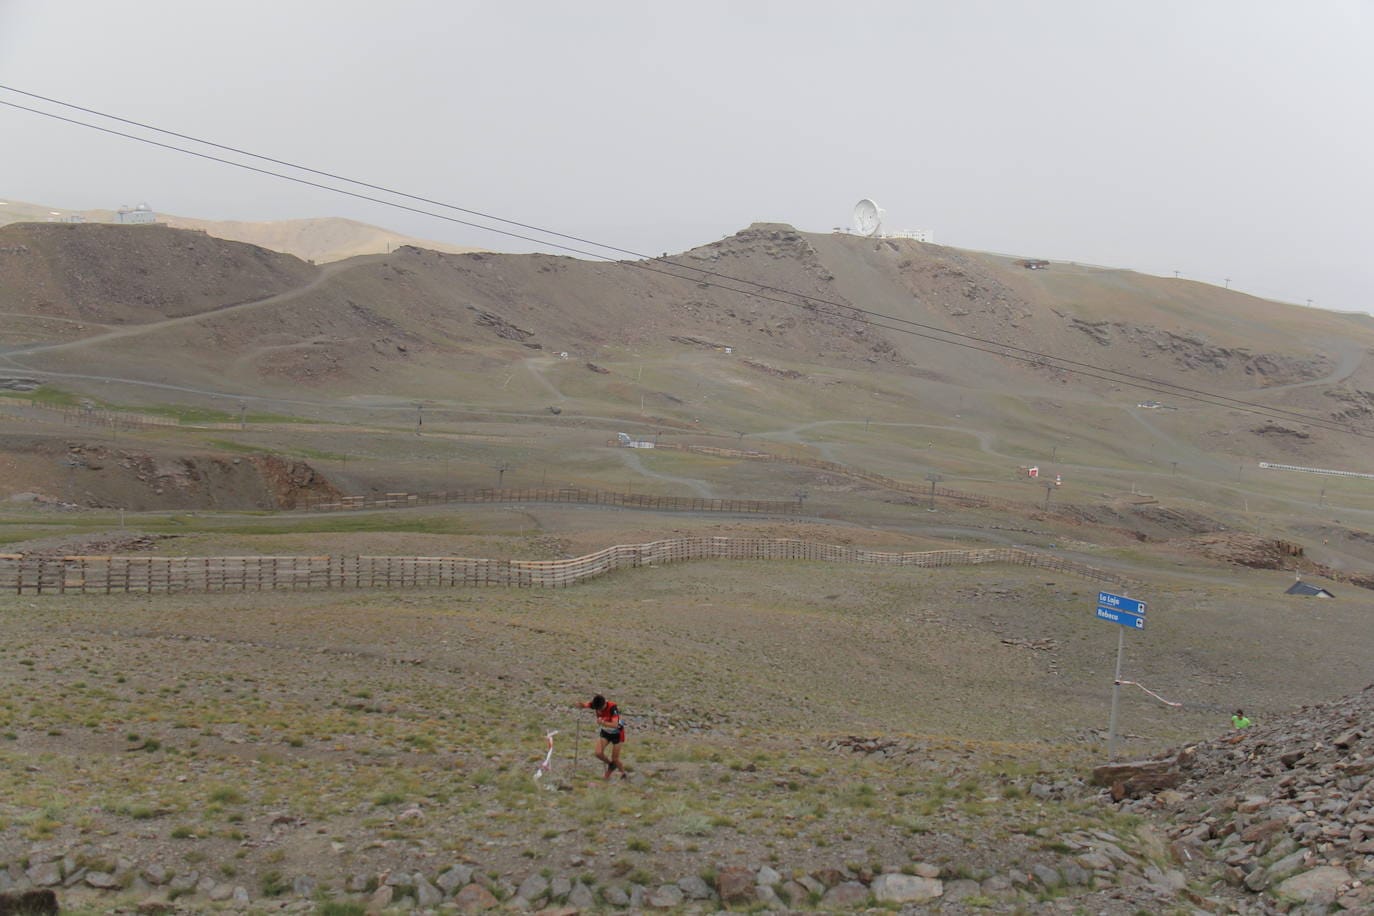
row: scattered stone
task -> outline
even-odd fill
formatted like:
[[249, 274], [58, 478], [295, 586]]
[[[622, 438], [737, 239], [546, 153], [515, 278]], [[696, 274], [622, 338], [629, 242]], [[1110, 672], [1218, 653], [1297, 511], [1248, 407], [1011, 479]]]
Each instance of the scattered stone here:
[[546, 894], [549, 888], [548, 879], [539, 874], [533, 874], [526, 878], [518, 887], [517, 896], [530, 902], [536, 902]]
[[434, 886], [421, 873], [416, 873], [413, 878], [413, 885], [417, 904], [422, 908], [429, 908], [437, 906], [444, 901], [444, 893]]
[[942, 899], [945, 903], [955, 903], [976, 896], [980, 896], [984, 893], [984, 889], [979, 882], [969, 879], [957, 879], [944, 883]]
[[1298, 903], [1322, 906], [1333, 904], [1338, 896], [1351, 883], [1351, 876], [1345, 868], [1330, 866], [1321, 866], [1285, 879], [1274, 891], [1281, 902]]
[[580, 882], [573, 885], [572, 889], [567, 896], [567, 905], [580, 911], [592, 909], [595, 905], [595, 898], [590, 888], [584, 884]]
[[694, 875], [679, 880], [677, 884], [687, 898], [694, 900], [708, 900], [714, 898], [714, 893], [705, 880], [698, 876]]
[[313, 897], [317, 889], [317, 882], [311, 877], [302, 875], [295, 878], [292, 883], [293, 892], [299, 897], [308, 898]]
[[60, 863], [55, 861], [37, 863], [28, 868], [25, 874], [28, 879], [35, 887], [42, 888], [56, 886], [62, 882], [62, 873]]
[[646, 892], [644, 896], [644, 905], [651, 909], [672, 909], [681, 905], [684, 898], [683, 891], [676, 885], [662, 885]]
[[110, 890], [120, 887], [120, 882], [112, 873], [104, 872], [86, 872], [84, 879], [86, 884], [94, 888], [104, 890]]
[[471, 883], [461, 889], [452, 900], [461, 912], [469, 913], [483, 911], [497, 906], [499, 902], [493, 894], [480, 884]]
[[827, 890], [821, 901], [821, 907], [842, 908], [846, 909], [863, 905], [869, 898], [869, 888], [858, 881], [844, 881]]
[[926, 903], [942, 896], [944, 892], [942, 882], [938, 879], [898, 873], [881, 874], [873, 880], [871, 887], [872, 894], [879, 903]]
[[455, 865], [437, 878], [435, 883], [447, 895], [452, 895], [460, 888], [472, 881], [473, 868], [463, 865]]
[[741, 866], [729, 866], [719, 870], [716, 879], [716, 891], [722, 903], [727, 906], [738, 905], [746, 905], [757, 899], [755, 874], [751, 869]]

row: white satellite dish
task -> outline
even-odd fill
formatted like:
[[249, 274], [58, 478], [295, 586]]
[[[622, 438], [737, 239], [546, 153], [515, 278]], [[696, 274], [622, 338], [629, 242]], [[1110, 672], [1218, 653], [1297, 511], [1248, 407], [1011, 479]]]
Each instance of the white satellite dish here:
[[870, 199], [864, 198], [855, 205], [853, 213], [853, 222], [857, 233], [866, 236], [876, 236], [879, 232], [884, 211], [880, 208]]

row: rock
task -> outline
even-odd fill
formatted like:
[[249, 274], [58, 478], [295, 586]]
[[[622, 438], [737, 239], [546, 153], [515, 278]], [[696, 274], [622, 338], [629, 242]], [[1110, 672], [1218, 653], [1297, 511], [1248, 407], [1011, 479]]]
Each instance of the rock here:
[[978, 882], [971, 879], [956, 879], [944, 883], [942, 898], [943, 904], [955, 903], [976, 896], [981, 896], [984, 892], [983, 888]]
[[722, 904], [729, 906], [750, 903], [757, 899], [755, 874], [750, 868], [739, 866], [729, 866], [719, 870], [716, 879], [716, 890]]
[[1079, 865], [1086, 869], [1093, 871], [1104, 871], [1109, 872], [1115, 870], [1115, 866], [1110, 858], [1101, 852], [1095, 850], [1078, 856], [1076, 860]]
[[546, 894], [549, 888], [549, 882], [545, 877], [539, 874], [533, 874], [526, 878], [518, 887], [517, 896], [531, 902], [536, 902]]
[[1337, 897], [1352, 880], [1348, 871], [1344, 868], [1332, 866], [1320, 866], [1286, 879], [1274, 889], [1275, 896], [1282, 902], [1326, 906], [1334, 903]]
[[451, 895], [465, 885], [471, 882], [473, 873], [473, 868], [463, 865], [456, 865], [443, 873], [436, 879], [435, 884], [447, 895]]
[[624, 908], [630, 906], [630, 898], [624, 889], [618, 886], [612, 885], [603, 888], [601, 894], [606, 903], [619, 908]]
[[232, 897], [234, 888], [231, 885], [218, 883], [209, 889], [209, 899], [213, 902], [222, 902], [227, 901]]
[[844, 881], [830, 888], [824, 895], [821, 901], [821, 908], [844, 909], [850, 909], [866, 904], [869, 897], [869, 889], [861, 883], [856, 881]]
[[567, 896], [567, 904], [579, 910], [591, 910], [595, 905], [595, 898], [590, 888], [584, 884], [580, 882], [573, 885], [572, 889]]
[[811, 876], [817, 880], [826, 888], [833, 887], [851, 878], [848, 872], [833, 868], [821, 868], [812, 872]]
[[781, 874], [769, 866], [765, 865], [760, 868], [756, 875], [756, 884], [762, 886], [772, 886], [781, 882], [782, 878]]
[[786, 909], [786, 903], [778, 894], [771, 885], [760, 884], [756, 885], [757, 890], [758, 904], [762, 906], [764, 910], [769, 912]]
[[987, 896], [997, 898], [1008, 896], [1014, 893], [1014, 885], [1009, 877], [1002, 875], [993, 875], [981, 882], [982, 893]]
[[308, 898], [313, 897], [317, 889], [317, 882], [311, 877], [302, 875], [295, 878], [292, 883], [293, 892], [299, 897]]
[[383, 883], [371, 894], [366, 907], [368, 913], [379, 913], [391, 905], [395, 895], [394, 887], [388, 884]]
[[1274, 818], [1246, 827], [1240, 834], [1242, 841], [1249, 843], [1256, 843], [1267, 839], [1285, 828], [1287, 824], [1284, 818]]
[[1304, 848], [1298, 850], [1272, 863], [1268, 869], [1268, 874], [1271, 881], [1284, 878], [1303, 868], [1307, 862], [1307, 852]]
[[60, 863], [56, 861], [49, 861], [36, 864], [28, 868], [25, 874], [32, 885], [39, 888], [52, 887], [60, 884], [62, 880], [62, 875]]
[[1171, 758], [1102, 765], [1093, 769], [1091, 779], [1093, 785], [1110, 787], [1114, 799], [1119, 801], [1123, 798], [1135, 798], [1160, 789], [1173, 788], [1182, 782], [1182, 773], [1177, 769], [1175, 758]]
[[1075, 861], [1068, 860], [1059, 864], [1059, 870], [1065, 883], [1072, 886], [1081, 886], [1089, 884], [1091, 880], [1091, 873]]
[[698, 876], [694, 875], [679, 880], [677, 884], [687, 898], [694, 900], [708, 900], [714, 898], [714, 893], [705, 880]]
[[365, 892], [370, 882], [369, 876], [361, 874], [354, 874], [347, 878], [344, 886], [346, 891], [350, 893], [361, 893]]
[[651, 889], [645, 893], [643, 900], [645, 906], [650, 909], [672, 909], [681, 905], [684, 898], [683, 892], [678, 886], [674, 885], [664, 885]]
[[247, 889], [241, 886], [234, 886], [232, 893], [231, 898], [234, 903], [241, 906], [246, 906], [251, 902], [251, 898]]
[[160, 886], [166, 883], [170, 877], [170, 873], [164, 866], [159, 863], [154, 863], [145, 867], [142, 872], [143, 878], [150, 884], [156, 886]]
[[418, 906], [422, 908], [430, 908], [438, 906], [444, 899], [444, 893], [428, 881], [422, 874], [416, 873], [413, 879], [413, 885]]
[[102, 872], [87, 872], [84, 877], [85, 883], [91, 887], [102, 890], [111, 890], [120, 887], [120, 882], [112, 873]]
[[943, 884], [939, 879], [896, 873], [888, 873], [877, 876], [873, 881], [870, 890], [876, 900], [880, 903], [925, 903], [943, 896]]
[[1268, 870], [1263, 868], [1255, 868], [1244, 876], [1243, 883], [1247, 889], [1253, 892], [1258, 893], [1262, 891], [1269, 886], [1270, 878]]
[[563, 875], [557, 875], [550, 881], [549, 892], [549, 898], [556, 900], [564, 898], [572, 891], [572, 881]]
[[911, 867], [911, 873], [917, 876], [927, 878], [938, 878], [942, 872], [939, 866], [924, 862], [916, 862]]
[[777, 890], [779, 895], [783, 898], [792, 909], [798, 909], [807, 904], [810, 899], [811, 892], [804, 886], [796, 881], [786, 881]]
[[397, 823], [411, 825], [422, 825], [425, 821], [425, 816], [423, 811], [418, 807], [410, 807], [400, 813], [396, 818]]
[[1051, 889], [1060, 886], [1063, 882], [1062, 876], [1058, 870], [1052, 867], [1042, 864], [1036, 864], [1031, 867], [1031, 872], [1038, 881], [1045, 887]]
[[479, 912], [496, 907], [499, 903], [496, 897], [484, 887], [479, 884], [468, 884], [459, 891], [453, 899], [459, 910], [466, 913]]

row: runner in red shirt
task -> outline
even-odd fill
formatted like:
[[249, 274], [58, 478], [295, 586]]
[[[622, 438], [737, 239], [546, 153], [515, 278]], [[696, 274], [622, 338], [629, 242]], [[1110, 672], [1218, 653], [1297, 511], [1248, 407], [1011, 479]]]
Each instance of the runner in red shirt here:
[[[617, 704], [598, 694], [589, 702], [578, 704], [579, 708], [594, 710], [599, 730], [595, 752], [595, 756], [607, 765], [603, 779], [609, 779], [615, 771], [619, 770], [622, 778], [626, 777], [626, 772], [620, 761], [621, 747], [625, 739], [625, 727], [621, 722]], [[604, 754], [608, 743], [611, 747], [611, 754], [609, 758]]]

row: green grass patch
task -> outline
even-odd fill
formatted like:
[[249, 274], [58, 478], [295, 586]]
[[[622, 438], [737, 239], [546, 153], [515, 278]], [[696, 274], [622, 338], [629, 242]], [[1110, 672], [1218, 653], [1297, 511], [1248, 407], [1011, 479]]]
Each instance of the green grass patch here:
[[74, 407], [81, 406], [83, 401], [92, 402], [90, 398], [80, 398], [74, 394], [63, 390], [43, 385], [32, 391], [24, 392], [5, 390], [0, 390], [0, 396], [17, 400], [30, 401], [47, 406]]

